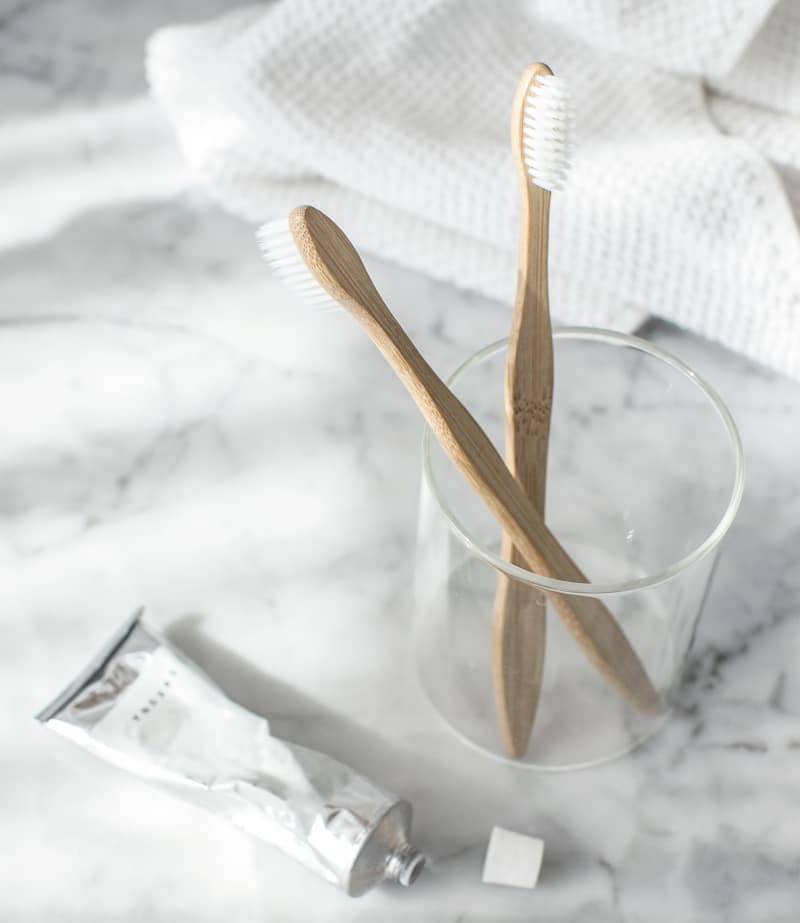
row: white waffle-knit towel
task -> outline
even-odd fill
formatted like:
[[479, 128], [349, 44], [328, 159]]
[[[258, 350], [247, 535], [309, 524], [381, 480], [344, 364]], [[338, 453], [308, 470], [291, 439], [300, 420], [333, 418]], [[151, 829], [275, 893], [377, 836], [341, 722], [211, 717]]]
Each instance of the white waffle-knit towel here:
[[800, 158], [800, 7], [794, 0], [677, 0], [607, 0], [603, 2], [443, 0], [279, 0], [267, 6], [248, 7], [210, 23], [166, 28], [151, 39], [147, 64], [153, 93], [174, 124], [184, 154], [224, 206], [250, 220], [262, 221], [309, 202], [328, 212], [363, 249], [511, 303], [515, 281], [517, 193], [508, 139], [510, 105], [518, 78], [528, 62], [542, 59], [569, 82], [575, 99], [576, 151], [568, 189], [553, 196], [550, 261], [553, 314], [561, 321], [628, 327], [647, 314], [662, 316], [796, 376], [800, 376], [800, 236], [787, 189], [795, 188]]

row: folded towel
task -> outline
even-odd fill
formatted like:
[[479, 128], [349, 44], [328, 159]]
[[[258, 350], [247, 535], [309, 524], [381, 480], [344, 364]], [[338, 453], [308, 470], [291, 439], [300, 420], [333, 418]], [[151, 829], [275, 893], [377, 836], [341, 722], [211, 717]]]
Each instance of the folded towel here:
[[793, 0], [716, 0], [662, 4], [639, 0], [607, 0], [603, 3], [448, 0], [279, 0], [269, 5], [242, 9], [207, 24], [164, 28], [149, 42], [148, 71], [153, 94], [173, 123], [184, 155], [223, 205], [255, 223], [285, 213], [296, 204], [312, 203], [331, 214], [363, 249], [511, 303], [516, 280], [517, 192], [508, 138], [509, 109], [518, 78], [528, 62], [542, 59], [569, 82], [575, 99], [576, 151], [568, 189], [553, 196], [550, 264], [553, 314], [561, 321], [628, 328], [650, 313], [666, 318], [796, 376], [800, 376], [800, 235], [784, 183], [800, 166], [800, 11]]

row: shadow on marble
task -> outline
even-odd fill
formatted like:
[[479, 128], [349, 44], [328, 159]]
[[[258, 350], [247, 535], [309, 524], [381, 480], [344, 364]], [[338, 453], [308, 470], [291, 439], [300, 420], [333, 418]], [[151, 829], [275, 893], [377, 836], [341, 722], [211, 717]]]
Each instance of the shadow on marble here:
[[[174, 621], [166, 631], [167, 638], [212, 678], [231, 699], [251, 711], [268, 719], [272, 732], [277, 736], [306, 747], [325, 750], [332, 756], [344, 762], [363, 755], [368, 762], [370, 752], [379, 752], [381, 763], [398, 755], [398, 748], [377, 733], [334, 711], [288, 684], [268, 675], [244, 658], [205, 633], [203, 627], [206, 616], [200, 613], [187, 613]], [[330, 740], [333, 749], [327, 746]]]
[[[166, 631], [167, 638], [211, 677], [232, 699], [252, 711], [267, 718], [275, 735], [300, 745], [322, 751], [411, 800], [415, 808], [414, 841], [431, 857], [430, 871], [413, 890], [447, 888], [467, 871], [477, 885], [489, 832], [494, 824], [514, 824], [513, 795], [506, 786], [489, 785], [483, 772], [484, 758], [469, 751], [442, 731], [434, 731], [434, 737], [400, 743], [337, 712], [290, 685], [272, 677], [204, 632], [205, 614], [188, 613], [176, 619]], [[547, 857], [548, 874], [560, 879], [565, 868], [575, 869], [576, 843], [564, 841]], [[556, 842], [563, 840], [562, 831], [552, 830]]]

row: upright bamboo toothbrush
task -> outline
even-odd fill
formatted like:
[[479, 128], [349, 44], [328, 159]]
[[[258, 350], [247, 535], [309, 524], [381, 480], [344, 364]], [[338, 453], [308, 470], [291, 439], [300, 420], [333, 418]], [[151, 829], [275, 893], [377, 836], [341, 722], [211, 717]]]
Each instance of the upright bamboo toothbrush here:
[[[521, 78], [513, 105], [511, 121], [511, 142], [520, 190], [520, 235], [517, 291], [507, 357], [505, 389], [506, 463], [530, 500], [544, 519], [548, 443], [553, 392], [553, 351], [548, 292], [548, 241], [550, 192], [561, 187], [569, 167], [570, 143], [570, 101], [565, 85], [544, 63], [530, 65]], [[496, 707], [503, 742], [510, 755], [521, 758], [526, 751], [538, 704], [544, 664], [546, 624], [545, 597], [537, 589], [499, 574], [493, 616], [493, 669]], [[512, 564], [524, 567], [524, 558], [504, 532], [501, 555]]]
[[[309, 206], [293, 209], [288, 220], [265, 225], [258, 234], [263, 254], [283, 280], [310, 303], [341, 305], [360, 323], [409, 392], [442, 447], [524, 556], [529, 568], [545, 576], [586, 583], [586, 579], [546, 526], [480, 426], [428, 365], [380, 297], [353, 245], [331, 219]], [[615, 688], [638, 708], [649, 713], [658, 708], [659, 698], [636, 654], [610, 612], [597, 600], [589, 596], [564, 597], [553, 593], [552, 604], [590, 660]]]

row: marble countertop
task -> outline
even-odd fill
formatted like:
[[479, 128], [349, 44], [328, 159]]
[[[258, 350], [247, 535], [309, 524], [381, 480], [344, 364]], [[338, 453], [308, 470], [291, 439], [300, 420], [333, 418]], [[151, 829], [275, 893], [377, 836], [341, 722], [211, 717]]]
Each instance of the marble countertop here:
[[[694, 649], [680, 709], [661, 735], [630, 757], [590, 771], [545, 776], [500, 765], [466, 748], [444, 730], [417, 692], [407, 658], [421, 424], [415, 410], [363, 333], [345, 315], [310, 313], [276, 286], [257, 255], [249, 229], [194, 197], [184, 196], [166, 203], [119, 206], [84, 215], [47, 239], [0, 256], [1, 531], [3, 627], [0, 784], [0, 918], [11, 920], [316, 920], [781, 921], [796, 920], [800, 843], [795, 814], [800, 794], [800, 682], [797, 678], [800, 502], [797, 484], [800, 387], [701, 340], [657, 324], [647, 334], [697, 368], [727, 398], [740, 426], [747, 451], [748, 487], [738, 520], [728, 538]], [[408, 891], [389, 886], [351, 901], [277, 852], [95, 760], [37, 725], [31, 718], [139, 602], [148, 605], [152, 620], [202, 664], [235, 699], [276, 719], [276, 732], [337, 756], [414, 801], [415, 841], [433, 857], [432, 868]], [[374, 262], [378, 283], [438, 370], [448, 371], [472, 350], [502, 335], [509, 316], [501, 306]], [[483, 885], [479, 876], [490, 829], [495, 823], [541, 836], [547, 841], [541, 881], [533, 893]]]
[[[693, 366], [724, 396], [741, 428], [748, 465], [746, 497], [727, 541], [695, 643], [677, 713], [656, 738], [629, 757], [588, 771], [549, 775], [515, 769], [474, 753], [445, 731], [417, 691], [410, 665], [410, 595], [419, 475], [421, 420], [363, 333], [345, 315], [309, 313], [273, 281], [256, 252], [251, 229], [222, 214], [191, 190], [163, 127], [142, 99], [138, 65], [119, 66], [122, 33], [137, 56], [148, 30], [192, 6], [178, 1], [165, 11], [133, 14], [89, 37], [62, 42], [49, 60], [46, 5], [21, 4], [0, 23], [0, 44], [11, 62], [0, 95], [0, 116], [17, 129], [0, 137], [0, 185], [7, 194], [0, 245], [0, 633], [0, 919], [18, 923], [141, 921], [547, 921], [551, 923], [794, 923], [800, 903], [800, 673], [800, 486], [800, 387], [698, 338], [655, 323], [646, 334]], [[276, 851], [108, 766], [38, 726], [32, 719], [135, 606], [145, 603], [154, 623], [204, 667], [234, 699], [272, 718], [277, 733], [340, 758], [415, 803], [414, 840], [434, 861], [412, 889], [384, 886], [360, 900], [349, 899]], [[508, 309], [387, 265], [370, 262], [380, 288], [438, 371], [448, 372], [473, 350], [507, 333]], [[481, 884], [481, 866], [493, 824], [541, 836], [547, 842], [540, 884], [531, 892]], [[53, 145], [39, 159], [28, 156], [44, 135]], [[193, 15], [208, 15], [223, 4], [208, 0]], [[134, 125], [137, 148], [115, 128]]]

